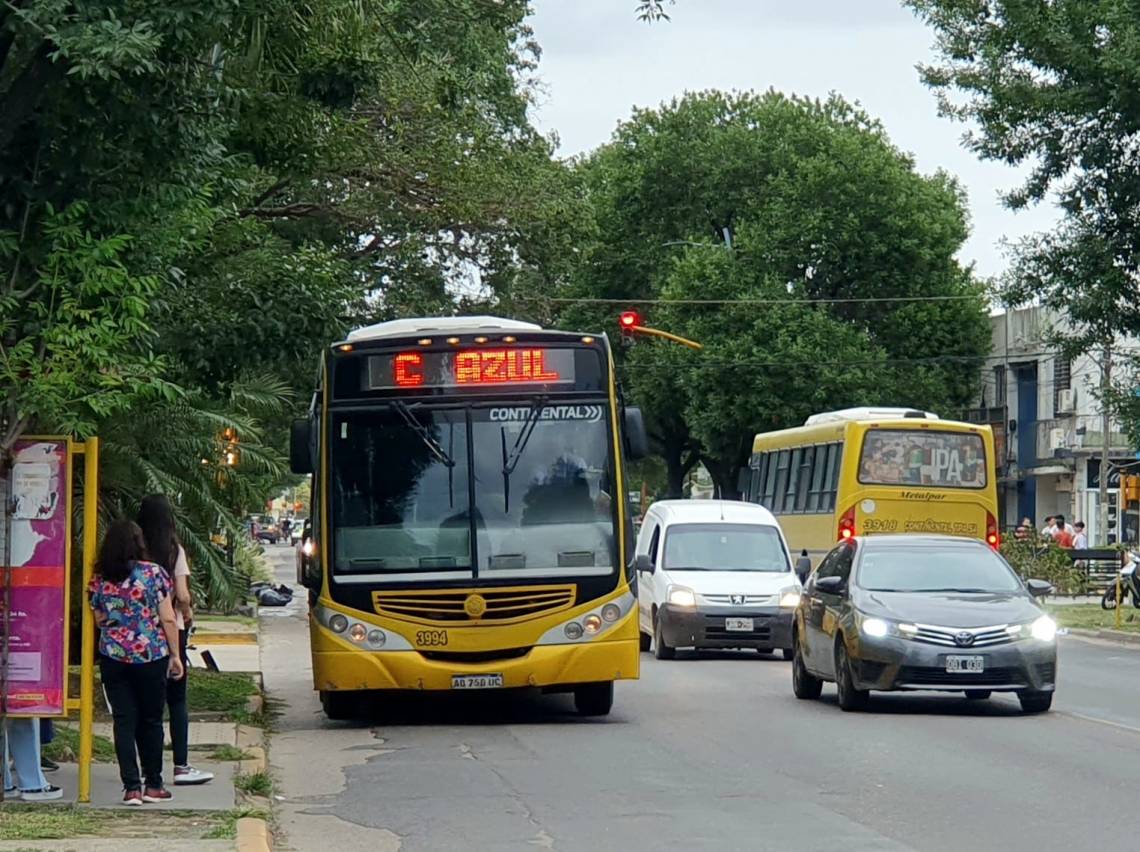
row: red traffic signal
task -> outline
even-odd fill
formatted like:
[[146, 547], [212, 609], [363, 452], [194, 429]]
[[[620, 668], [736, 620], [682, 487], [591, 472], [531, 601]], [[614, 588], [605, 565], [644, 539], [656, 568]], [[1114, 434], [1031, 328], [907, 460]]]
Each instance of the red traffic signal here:
[[619, 319], [619, 324], [623, 330], [631, 330], [635, 327], [641, 326], [641, 316], [635, 311], [625, 311], [620, 314]]

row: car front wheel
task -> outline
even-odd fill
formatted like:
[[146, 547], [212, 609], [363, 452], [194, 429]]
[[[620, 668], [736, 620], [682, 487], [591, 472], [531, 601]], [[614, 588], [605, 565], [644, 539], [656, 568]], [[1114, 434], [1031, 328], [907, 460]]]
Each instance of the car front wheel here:
[[854, 684], [854, 679], [851, 667], [851, 661], [848, 654], [845, 643], [841, 637], [836, 647], [835, 662], [838, 703], [841, 709], [846, 712], [864, 710], [869, 700], [869, 691], [857, 689]]
[[793, 692], [798, 699], [805, 700], [819, 699], [822, 689], [822, 681], [810, 674], [806, 667], [799, 641], [796, 641], [793, 651]]
[[1044, 692], [1024, 691], [1017, 694], [1023, 711], [1028, 714], [1032, 714], [1045, 712], [1050, 709], [1053, 697], [1053, 692]]

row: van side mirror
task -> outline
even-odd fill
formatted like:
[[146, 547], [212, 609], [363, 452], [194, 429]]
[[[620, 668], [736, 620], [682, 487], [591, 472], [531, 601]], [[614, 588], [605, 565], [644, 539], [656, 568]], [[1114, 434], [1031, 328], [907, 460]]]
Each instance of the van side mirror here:
[[311, 449], [312, 428], [310, 420], [306, 419], [293, 420], [290, 436], [290, 467], [292, 472], [296, 474], [311, 474], [313, 470], [313, 463]]
[[642, 412], [639, 407], [625, 407], [623, 415], [623, 423], [625, 435], [626, 451], [627, 457], [631, 460], [640, 460], [649, 456], [649, 446], [647, 433]]
[[635, 557], [635, 568], [638, 573], [644, 572], [652, 574], [655, 573], [655, 567], [649, 556], [646, 554], [640, 554]]

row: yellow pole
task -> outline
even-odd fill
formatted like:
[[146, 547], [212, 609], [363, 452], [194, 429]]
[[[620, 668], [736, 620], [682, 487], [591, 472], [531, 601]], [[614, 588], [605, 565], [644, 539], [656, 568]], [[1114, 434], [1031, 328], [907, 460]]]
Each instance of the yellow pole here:
[[99, 481], [99, 443], [97, 437], [86, 440], [84, 447], [85, 472], [83, 502], [83, 554], [81, 596], [81, 631], [80, 717], [78, 799], [79, 803], [89, 803], [91, 798], [91, 767], [93, 751], [94, 677], [95, 653], [94, 617], [86, 598], [88, 586], [93, 576], [97, 549]]
[[698, 342], [658, 329], [642, 326], [632, 326], [628, 329], [633, 332], [638, 333], [656, 336], [676, 342], [688, 347], [699, 350], [704, 346]]

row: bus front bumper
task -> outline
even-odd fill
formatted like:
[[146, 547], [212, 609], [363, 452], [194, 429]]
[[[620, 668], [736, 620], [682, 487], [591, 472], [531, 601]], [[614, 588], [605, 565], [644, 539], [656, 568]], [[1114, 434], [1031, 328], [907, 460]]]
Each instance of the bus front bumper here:
[[502, 688], [538, 688], [638, 678], [640, 656], [638, 640], [634, 638], [576, 644], [535, 646], [521, 656], [476, 663], [431, 659], [418, 651], [364, 652], [357, 650], [313, 650], [314, 689], [324, 691], [405, 690], [452, 690], [454, 675], [502, 675]]

